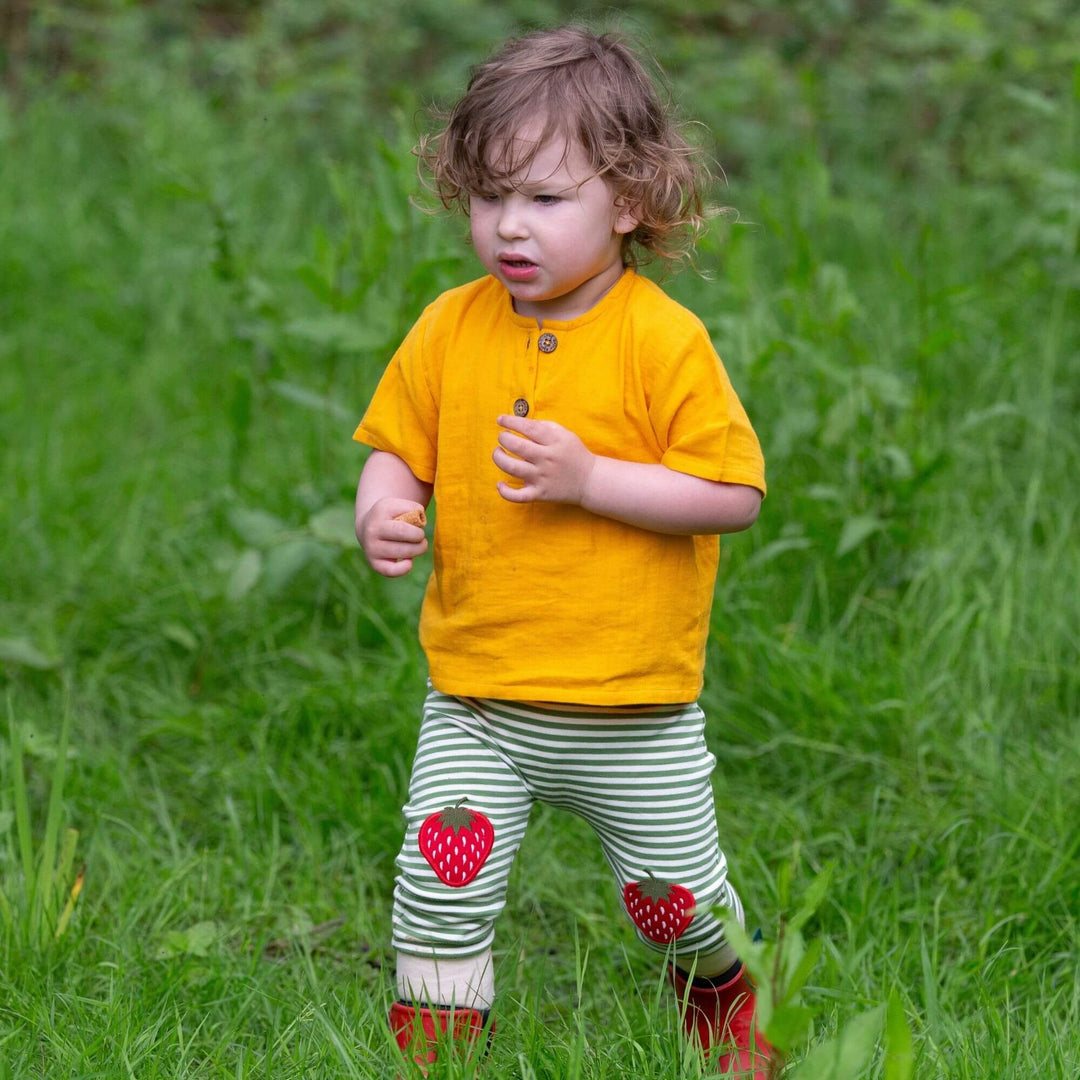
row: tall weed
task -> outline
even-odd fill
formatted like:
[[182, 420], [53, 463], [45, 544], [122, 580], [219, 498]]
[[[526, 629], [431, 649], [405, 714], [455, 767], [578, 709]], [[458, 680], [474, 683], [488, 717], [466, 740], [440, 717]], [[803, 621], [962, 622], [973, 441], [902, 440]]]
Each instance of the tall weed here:
[[0, 879], [0, 923], [6, 940], [19, 948], [43, 952], [65, 934], [83, 885], [84, 867], [75, 872], [74, 865], [79, 832], [63, 826], [63, 792], [71, 711], [64, 710], [52, 771], [47, 815], [40, 836], [35, 838], [25, 777], [23, 736], [8, 695], [9, 775], [4, 787], [10, 807], [0, 813], [0, 835], [10, 831], [13, 822], [17, 846], [17, 859], [9, 844], [7, 865], [12, 868], [7, 880]]

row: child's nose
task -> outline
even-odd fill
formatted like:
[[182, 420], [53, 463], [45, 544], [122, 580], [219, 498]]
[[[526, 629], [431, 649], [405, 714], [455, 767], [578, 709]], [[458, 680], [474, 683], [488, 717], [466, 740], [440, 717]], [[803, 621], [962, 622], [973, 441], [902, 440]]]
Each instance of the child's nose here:
[[523, 215], [519, 207], [511, 204], [510, 200], [506, 200], [502, 207], [497, 226], [500, 237], [507, 240], [523, 237], [527, 234], [527, 230]]

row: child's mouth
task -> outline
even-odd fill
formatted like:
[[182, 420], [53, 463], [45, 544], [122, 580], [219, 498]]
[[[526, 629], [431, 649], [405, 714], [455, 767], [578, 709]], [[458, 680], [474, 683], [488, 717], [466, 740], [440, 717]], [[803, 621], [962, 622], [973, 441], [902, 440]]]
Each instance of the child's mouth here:
[[538, 265], [527, 260], [510, 259], [500, 259], [499, 264], [503, 276], [509, 280], [518, 281], [524, 281], [530, 279], [538, 270]]

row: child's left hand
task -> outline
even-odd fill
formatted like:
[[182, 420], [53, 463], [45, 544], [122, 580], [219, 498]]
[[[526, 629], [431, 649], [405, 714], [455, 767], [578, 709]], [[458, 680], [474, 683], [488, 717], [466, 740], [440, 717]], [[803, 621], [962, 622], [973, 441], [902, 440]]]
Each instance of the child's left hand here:
[[499, 426], [508, 430], [500, 432], [497, 446], [492, 455], [494, 463], [504, 472], [524, 482], [522, 487], [513, 487], [504, 481], [498, 481], [497, 488], [503, 498], [512, 502], [552, 501], [581, 505], [596, 458], [575, 434], [556, 422], [524, 419], [511, 415], [501, 415], [496, 419]]

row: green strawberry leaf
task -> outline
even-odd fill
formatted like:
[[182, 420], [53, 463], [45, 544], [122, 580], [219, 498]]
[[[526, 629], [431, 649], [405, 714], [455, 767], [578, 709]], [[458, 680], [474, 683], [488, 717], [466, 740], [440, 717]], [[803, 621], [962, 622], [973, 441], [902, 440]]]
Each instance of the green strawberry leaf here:
[[672, 891], [672, 883], [657, 878], [647, 871], [649, 875], [647, 879], [638, 882], [637, 887], [642, 896], [650, 901], [655, 902], [667, 899]]
[[456, 805], [444, 807], [438, 816], [439, 831], [448, 830], [457, 835], [465, 831], [473, 832], [478, 816], [474, 811], [467, 809], [461, 805], [467, 800], [463, 798]]

